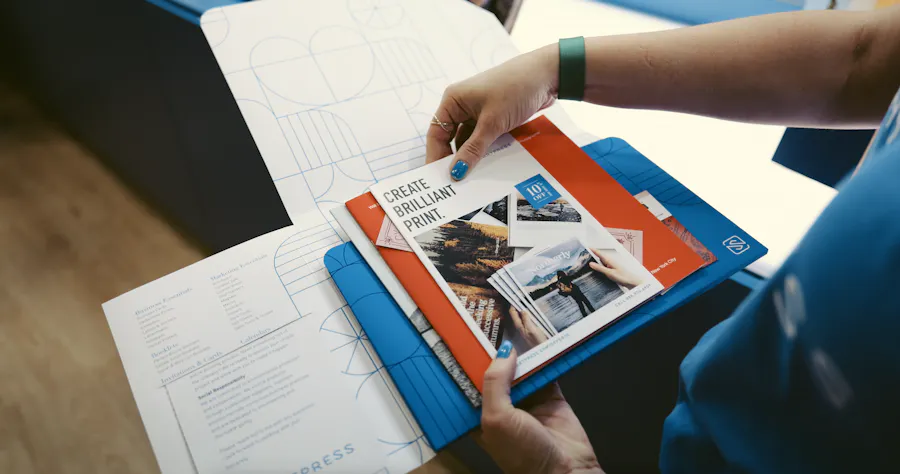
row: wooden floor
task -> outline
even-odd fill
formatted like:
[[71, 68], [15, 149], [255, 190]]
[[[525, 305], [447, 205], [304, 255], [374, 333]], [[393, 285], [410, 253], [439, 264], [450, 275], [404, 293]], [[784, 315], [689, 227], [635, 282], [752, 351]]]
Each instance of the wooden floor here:
[[[202, 252], [180, 235], [112, 175], [91, 154], [35, 110], [22, 96], [0, 84], [0, 473], [150, 473], [159, 472], [100, 304], [118, 295], [203, 258]], [[449, 457], [441, 456], [421, 471], [431, 473], [460, 470], [460, 465]]]
[[188, 243], [139, 200], [84, 149], [34, 110], [22, 97], [0, 85], [0, 473], [138, 473], [159, 472], [100, 304], [126, 291], [201, 259], [202, 253]]

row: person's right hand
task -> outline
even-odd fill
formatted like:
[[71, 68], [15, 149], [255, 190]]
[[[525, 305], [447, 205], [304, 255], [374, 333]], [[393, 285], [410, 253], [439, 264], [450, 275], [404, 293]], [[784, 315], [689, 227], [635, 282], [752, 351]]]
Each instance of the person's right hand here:
[[620, 285], [628, 289], [631, 289], [641, 284], [640, 278], [630, 272], [621, 265], [616, 259], [617, 252], [613, 250], [604, 250], [593, 248], [591, 250], [599, 259], [601, 263], [591, 262], [589, 265], [591, 269], [603, 274]]
[[550, 46], [521, 55], [493, 68], [450, 86], [445, 91], [441, 102], [434, 115], [436, 119], [448, 125], [431, 124], [427, 132], [426, 153], [426, 162], [430, 163], [452, 154], [450, 143], [455, 139], [457, 146], [456, 158], [450, 167], [452, 179], [461, 180], [480, 161], [492, 143], [501, 135], [522, 124], [537, 112], [553, 104], [556, 98], [558, 86], [558, 49]]
[[590, 442], [581, 424], [556, 383], [543, 388], [522, 403], [522, 408], [516, 408], [511, 404], [510, 389], [516, 367], [516, 354], [510, 343], [506, 340], [507, 347], [501, 346], [497, 357], [485, 373], [483, 395], [481, 444], [506, 474], [555, 473], [563, 474], [584, 473], [603, 474]]

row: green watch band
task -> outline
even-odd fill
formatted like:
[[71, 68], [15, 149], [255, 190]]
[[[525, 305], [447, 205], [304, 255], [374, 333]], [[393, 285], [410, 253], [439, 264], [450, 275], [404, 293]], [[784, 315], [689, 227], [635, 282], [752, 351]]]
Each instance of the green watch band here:
[[582, 100], [584, 95], [586, 70], [586, 58], [584, 37], [578, 37], [574, 38], [559, 39], [559, 82], [558, 99]]

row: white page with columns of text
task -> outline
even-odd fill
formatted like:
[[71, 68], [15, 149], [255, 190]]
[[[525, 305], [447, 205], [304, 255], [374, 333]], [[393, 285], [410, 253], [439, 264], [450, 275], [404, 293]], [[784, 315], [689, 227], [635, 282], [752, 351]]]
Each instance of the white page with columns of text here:
[[321, 258], [328, 249], [343, 242], [336, 230], [316, 212], [303, 218], [305, 224], [292, 226], [251, 240], [104, 303], [104, 309], [150, 440], [163, 473], [207, 472], [408, 472], [431, 458], [434, 454], [368, 340], [328, 275]]

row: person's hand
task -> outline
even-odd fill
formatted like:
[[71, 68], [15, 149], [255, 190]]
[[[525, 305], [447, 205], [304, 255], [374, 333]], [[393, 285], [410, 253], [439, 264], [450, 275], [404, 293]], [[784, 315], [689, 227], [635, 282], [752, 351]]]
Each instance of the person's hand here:
[[590, 250], [599, 258], [600, 263], [592, 262], [589, 265], [592, 270], [601, 273], [620, 285], [628, 289], [632, 289], [642, 283], [639, 277], [629, 272], [616, 260], [614, 256], [616, 252], [612, 250], [602, 250], [594, 248]]
[[537, 326], [533, 319], [533, 315], [528, 310], [520, 312], [510, 305], [509, 312], [510, 316], [516, 329], [531, 346], [534, 347], [542, 343], [548, 339], [546, 333]]
[[430, 163], [453, 153], [450, 144], [455, 138], [457, 146], [456, 158], [450, 167], [452, 179], [461, 180], [481, 160], [491, 144], [501, 135], [523, 123], [537, 112], [551, 105], [555, 100], [558, 87], [558, 49], [551, 47], [546, 47], [517, 57], [447, 88], [434, 116], [441, 124], [432, 122], [427, 132], [426, 153], [426, 162]]
[[510, 390], [516, 366], [516, 352], [508, 342], [505, 349], [501, 346], [498, 355], [486, 372], [484, 381], [481, 443], [502, 470], [509, 474], [534, 473], [603, 473], [588, 438], [578, 419], [555, 383], [537, 392], [522, 404], [524, 409], [515, 408], [511, 403]]

